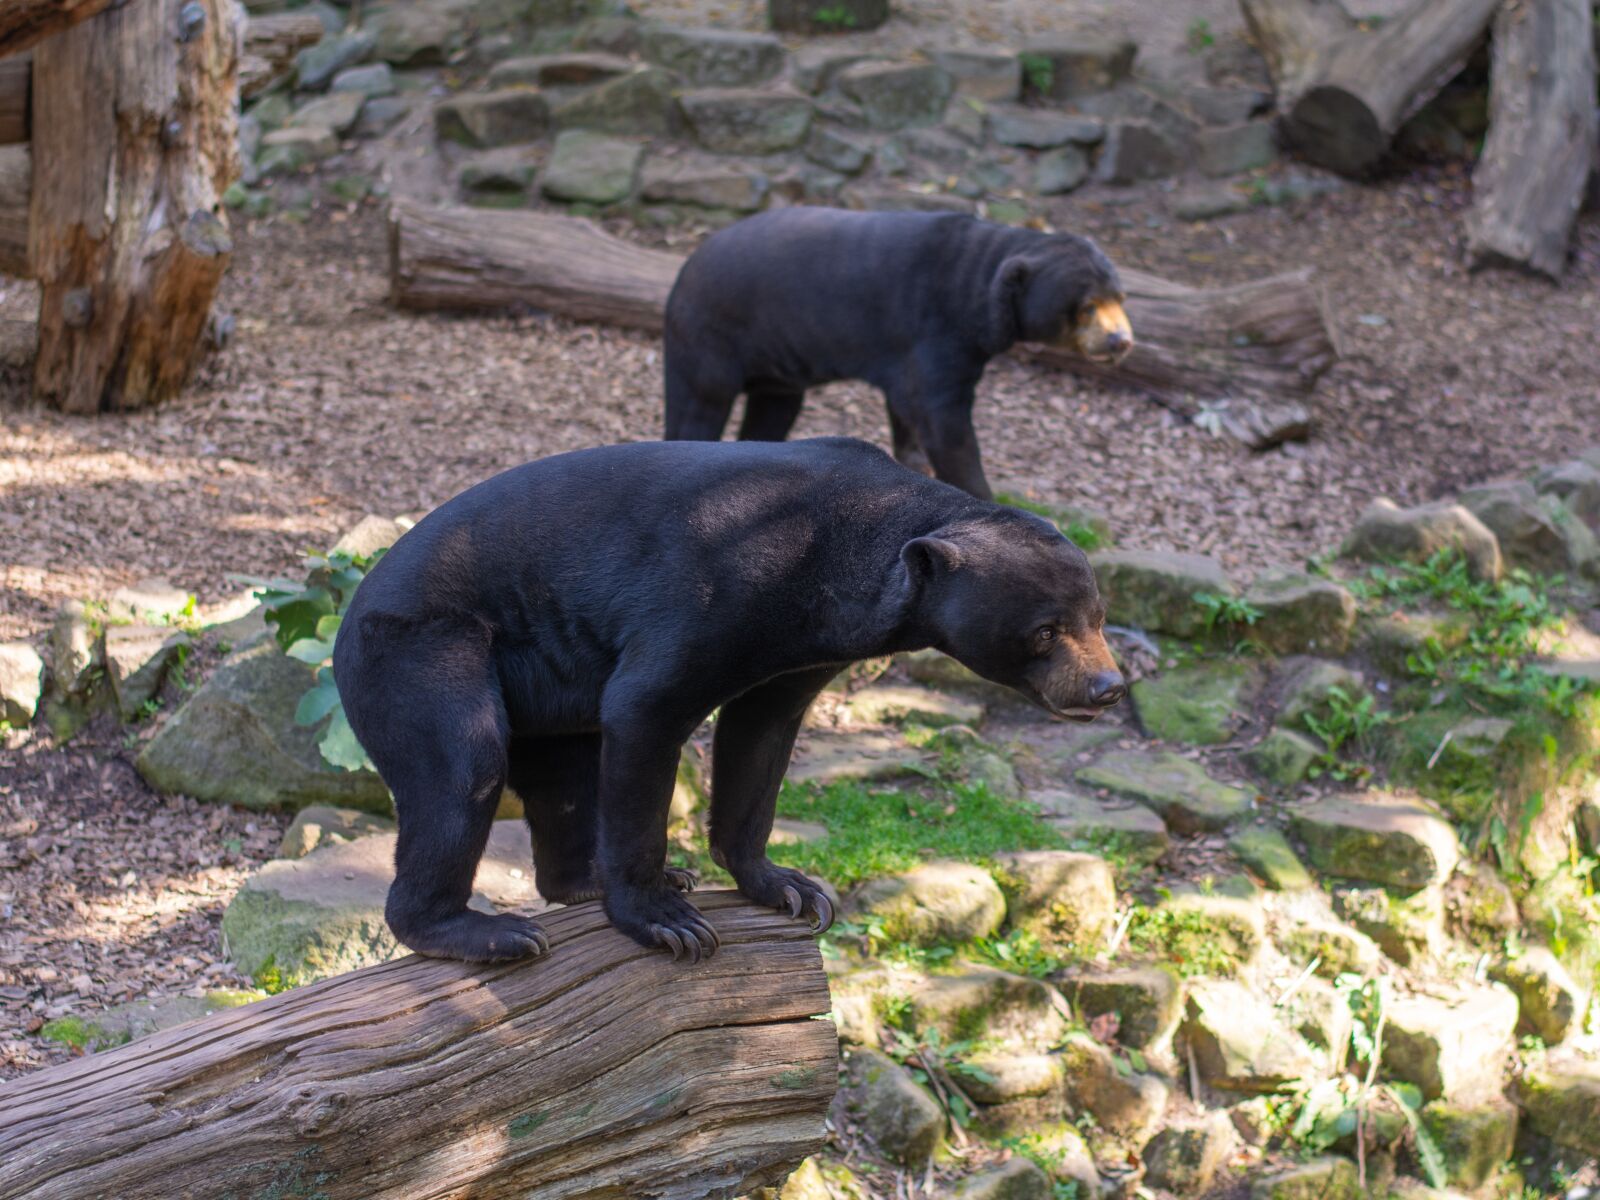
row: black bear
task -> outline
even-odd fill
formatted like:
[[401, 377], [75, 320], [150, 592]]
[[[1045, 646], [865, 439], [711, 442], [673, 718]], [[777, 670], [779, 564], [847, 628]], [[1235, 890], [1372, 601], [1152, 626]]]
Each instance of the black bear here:
[[981, 498], [990, 498], [971, 418], [975, 389], [988, 361], [1018, 342], [1064, 344], [1093, 359], [1116, 361], [1134, 344], [1117, 271], [1089, 238], [1009, 227], [960, 214], [874, 213], [795, 207], [755, 215], [714, 234], [686, 261], [669, 297], [665, 314], [665, 435], [668, 440], [718, 440], [737, 396], [747, 397], [740, 439], [781, 441], [789, 434], [810, 386], [843, 379], [862, 379], [885, 393], [895, 456]]
[[446, 502], [402, 536], [360, 584], [338, 633], [332, 665], [349, 722], [394, 796], [398, 823], [396, 871], [385, 914], [398, 940], [424, 955], [488, 961], [544, 952], [546, 937], [532, 919], [470, 911], [467, 900], [503, 785], [521, 795], [533, 838], [536, 888], [552, 903], [601, 898], [613, 924], [638, 941], [697, 959], [717, 946], [716, 934], [684, 895], [694, 877], [665, 867], [669, 805], [682, 743], [715, 710], [709, 843], [746, 897], [827, 926], [832, 914], [823, 890], [801, 873], [774, 865], [765, 854], [777, 794], [805, 709], [830, 678], [851, 661], [932, 645], [1055, 714], [1087, 721], [1126, 693], [1101, 631], [1104, 610], [1087, 557], [1044, 519], [973, 497], [900, 466], [876, 447], [851, 439], [816, 439], [787, 444], [639, 443], [562, 454], [507, 471]]

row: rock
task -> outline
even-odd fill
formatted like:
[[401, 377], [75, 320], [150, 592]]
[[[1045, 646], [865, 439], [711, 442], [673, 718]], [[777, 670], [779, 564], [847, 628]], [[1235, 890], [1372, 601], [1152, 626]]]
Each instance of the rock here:
[[1530, 1129], [1561, 1146], [1589, 1156], [1600, 1156], [1600, 1063], [1590, 1062], [1527, 1070], [1519, 1081], [1515, 1095]]
[[989, 130], [994, 140], [1004, 145], [1043, 150], [1072, 145], [1087, 147], [1099, 144], [1105, 136], [1105, 124], [1097, 119], [1037, 109], [996, 105], [988, 111]]
[[987, 126], [986, 105], [970, 97], [956, 96], [946, 110], [941, 127], [975, 147], [984, 140]]
[[186, 634], [169, 626], [135, 624], [110, 626], [105, 630], [104, 661], [107, 674], [122, 722], [130, 722], [140, 717], [144, 705], [159, 693], [170, 668], [187, 650], [189, 639]]
[[1258, 999], [1245, 985], [1231, 981], [1201, 980], [1191, 982], [1180, 1036], [1184, 1037], [1201, 1076], [1211, 1087], [1228, 1092], [1265, 1093], [1293, 1091], [1317, 1081], [1326, 1067], [1298, 1034], [1279, 1023], [1272, 1009]]
[[[273, 990], [279, 986], [295, 986], [396, 958], [406, 953], [390, 932], [383, 915], [386, 894], [394, 873], [394, 834], [380, 833], [318, 849], [300, 860], [271, 860], [246, 881], [223, 914], [222, 931], [237, 969]], [[497, 821], [475, 879], [472, 907], [485, 912], [512, 907], [531, 913], [547, 907], [535, 892], [528, 827], [524, 821]]]
[[909, 722], [937, 728], [956, 724], [974, 726], [981, 724], [985, 710], [981, 704], [924, 688], [886, 684], [873, 684], [851, 695], [845, 707], [850, 721], [865, 724], [897, 724]]
[[502, 148], [486, 152], [463, 164], [458, 175], [458, 180], [463, 189], [482, 197], [523, 197], [533, 182], [536, 172], [536, 159], [523, 148]]
[[481, 93], [458, 95], [435, 106], [434, 111], [435, 130], [438, 137], [476, 147], [491, 147], [532, 142], [542, 137], [551, 123], [548, 101], [541, 93], [523, 88], [508, 88]]
[[1308, 715], [1325, 721], [1332, 712], [1332, 696], [1336, 689], [1344, 694], [1345, 700], [1356, 701], [1368, 691], [1360, 674], [1339, 664], [1320, 659], [1303, 659], [1287, 662], [1275, 683], [1278, 699], [1274, 720], [1278, 726], [1305, 727]]
[[1368, 793], [1365, 798], [1331, 797], [1298, 809], [1290, 816], [1294, 833], [1304, 842], [1313, 865], [1326, 874], [1408, 888], [1421, 888], [1447, 880], [1461, 855], [1453, 827], [1418, 803], [1379, 793]]
[[1006, 901], [1007, 919], [1012, 928], [1026, 929], [1036, 934], [1045, 945], [1078, 947], [1081, 951], [1100, 944], [1115, 917], [1116, 889], [1111, 867], [1102, 859], [1088, 854], [1054, 850], [1038, 850], [996, 854], [993, 869]]
[[1518, 1109], [1498, 1095], [1477, 1106], [1465, 1107], [1440, 1100], [1424, 1105], [1420, 1112], [1421, 1123], [1439, 1149], [1445, 1161], [1446, 1182], [1472, 1191], [1484, 1186], [1514, 1152], [1518, 1123]]
[[1028, 1140], [1052, 1180], [1068, 1187], [1056, 1190], [1056, 1195], [1082, 1197], [1088, 1200], [1102, 1195], [1102, 1183], [1092, 1154], [1081, 1134], [1072, 1126], [1062, 1122], [1051, 1125], [1034, 1125], [1027, 1130]]
[[348, 67], [337, 73], [332, 79], [330, 90], [335, 93], [354, 93], [370, 98], [390, 95], [397, 89], [391, 67], [385, 61], [361, 66]]
[[804, 1159], [774, 1196], [772, 1200], [831, 1200], [832, 1194], [815, 1157]]
[[890, 1160], [918, 1168], [934, 1155], [944, 1126], [944, 1114], [933, 1098], [917, 1084], [907, 1070], [876, 1050], [860, 1047], [851, 1050], [845, 1060], [847, 1086], [851, 1089], [846, 1103], [865, 1131]]
[[1327, 1053], [1335, 1064], [1345, 1060], [1354, 1024], [1347, 993], [1336, 990], [1332, 984], [1319, 978], [1309, 978], [1277, 1009], [1281, 1018], [1312, 1046]]
[[373, 51], [376, 41], [372, 33], [364, 31], [325, 37], [317, 43], [298, 51], [295, 60], [295, 83], [298, 90], [314, 92], [325, 90], [334, 76], [341, 71], [360, 62]]
[[1340, 549], [1341, 556], [1362, 561], [1423, 563], [1442, 549], [1454, 547], [1462, 553], [1474, 578], [1491, 582], [1498, 581], [1504, 568], [1498, 540], [1480, 519], [1462, 505], [1441, 501], [1403, 510], [1387, 499], [1379, 499], [1369, 506]]
[[1041, 1051], [1058, 1043], [1069, 1030], [1069, 1009], [1063, 996], [1048, 982], [987, 967], [959, 962], [956, 972], [927, 975], [903, 982], [898, 991], [907, 1001], [911, 1027], [937, 1029], [946, 1039], [979, 1039], [989, 1048], [1009, 1048]]
[[1237, 832], [1229, 840], [1229, 849], [1274, 890], [1287, 892], [1306, 889], [1314, 886], [1314, 881], [1282, 833], [1273, 827], [1251, 826]]
[[1075, 1110], [1092, 1114], [1096, 1123], [1108, 1132], [1137, 1144], [1146, 1141], [1160, 1128], [1170, 1097], [1170, 1088], [1157, 1076], [1130, 1071], [1116, 1059], [1108, 1048], [1087, 1034], [1071, 1033], [1059, 1052], [1064, 1062], [1068, 1094]]
[[262, 97], [252, 104], [247, 115], [260, 125], [261, 131], [279, 128], [287, 121], [293, 110], [289, 94], [282, 92], [275, 92]]
[[1058, 1055], [1046, 1053], [1010, 1053], [995, 1051], [981, 1051], [967, 1056], [964, 1061], [983, 1073], [979, 1075], [962, 1074], [962, 1087], [972, 1099], [983, 1104], [995, 1104], [1059, 1091], [1064, 1084], [1066, 1068], [1064, 1059]]
[[836, 81], [840, 91], [859, 105], [869, 127], [885, 131], [936, 123], [942, 115], [953, 91], [953, 81], [946, 72], [931, 64], [863, 62], [849, 67], [839, 73]]
[[1301, 1165], [1257, 1178], [1250, 1186], [1250, 1200], [1363, 1200], [1364, 1193], [1359, 1185], [1356, 1165], [1348, 1159], [1326, 1156]]
[[953, 171], [963, 170], [972, 158], [971, 147], [961, 138], [943, 126], [906, 130], [895, 139], [906, 151], [920, 162]]
[[985, 679], [954, 659], [932, 648], [896, 656], [896, 664], [904, 667], [907, 673], [914, 681], [938, 689], [968, 693], [981, 698], [989, 708], [1005, 705], [1022, 705], [1027, 703], [1018, 693], [1007, 687]]
[[1051, 789], [1032, 793], [1030, 798], [1047, 820], [1067, 838], [1069, 844], [1111, 857], [1140, 864], [1154, 863], [1165, 854], [1170, 844], [1167, 827], [1157, 814], [1140, 804], [1118, 804], [1071, 792]]
[[333, 91], [326, 95], [313, 99], [295, 111], [286, 123], [288, 128], [301, 127], [327, 129], [340, 136], [349, 132], [355, 124], [366, 101], [365, 94], [353, 91]]
[[832, 170], [847, 174], [856, 174], [866, 166], [871, 157], [871, 149], [869, 145], [855, 138], [819, 125], [814, 125], [804, 149], [806, 157], [813, 162]]
[[796, 93], [747, 89], [717, 89], [688, 92], [680, 97], [681, 108], [700, 145], [713, 152], [736, 154], [769, 154], [795, 148], [805, 141], [812, 119], [811, 103], [807, 98]]
[[765, 82], [777, 74], [783, 66], [784, 50], [781, 42], [771, 35], [714, 29], [647, 25], [640, 30], [640, 49], [644, 58], [684, 77], [695, 87], [741, 87]]
[[284, 859], [300, 859], [322, 846], [338, 844], [371, 834], [392, 832], [396, 826], [392, 820], [356, 810], [322, 805], [310, 805], [298, 813], [281, 840], [277, 857]]
[[1452, 919], [1465, 936], [1471, 939], [1497, 940], [1505, 933], [1522, 924], [1514, 893], [1490, 866], [1462, 863], [1446, 887], [1444, 900]]
[[1245, 753], [1245, 759], [1256, 772], [1268, 781], [1281, 787], [1289, 787], [1302, 781], [1306, 776], [1312, 764], [1323, 752], [1322, 744], [1308, 735], [1291, 730], [1276, 727], [1268, 731], [1262, 741]]
[[375, 138], [383, 135], [401, 119], [409, 114], [418, 102], [415, 97], [372, 97], [364, 107], [361, 116], [352, 132], [357, 138]]
[[294, 710], [312, 682], [311, 668], [284, 655], [273, 640], [265, 638], [230, 655], [184, 705], [166, 721], [138, 756], [137, 768], [148, 784], [159, 792], [254, 808], [300, 807], [320, 803], [388, 813], [390, 805], [387, 789], [373, 772], [337, 770], [323, 763], [317, 741], [321, 728], [295, 724]]
[[1249, 198], [1229, 185], [1203, 184], [1185, 188], [1176, 195], [1172, 203], [1172, 214], [1180, 220], [1195, 222], [1207, 220], [1248, 211], [1251, 206]]
[[586, 86], [605, 82], [632, 73], [637, 67], [630, 59], [617, 54], [576, 52], [572, 53], [526, 56], [503, 60], [491, 69], [488, 79], [491, 88], [525, 86], [545, 88]]
[[581, 22], [572, 32], [571, 49], [575, 51], [593, 51], [621, 56], [636, 54], [639, 48], [640, 34], [640, 23], [636, 17], [624, 10], [623, 14], [593, 16]]
[[1357, 614], [1357, 603], [1349, 591], [1331, 580], [1282, 567], [1265, 570], [1245, 593], [1244, 600], [1261, 614], [1249, 628], [1249, 638], [1274, 653], [1342, 656], [1348, 649]]
[[1588, 1006], [1589, 995], [1574, 980], [1554, 954], [1545, 947], [1536, 946], [1527, 949], [1517, 958], [1500, 957], [1490, 966], [1489, 977], [1506, 985], [1518, 999], [1520, 1016], [1518, 1031], [1538, 1036], [1548, 1045], [1559, 1044], [1579, 1029]]
[[670, 158], [655, 156], [646, 161], [641, 177], [640, 194], [646, 201], [687, 204], [737, 212], [751, 212], [761, 207], [770, 188], [766, 175], [751, 167], [711, 157], [689, 156]]
[[1345, 972], [1367, 976], [1378, 966], [1381, 955], [1378, 945], [1365, 935], [1340, 923], [1328, 921], [1295, 921], [1284, 930], [1277, 940], [1286, 957], [1302, 967], [1318, 961], [1316, 973], [1330, 980]]
[[1142, 937], [1148, 948], [1162, 952], [1168, 961], [1191, 964], [1203, 953], [1216, 963], [1213, 974], [1232, 974], [1251, 963], [1265, 940], [1265, 922], [1260, 906], [1251, 898], [1222, 894], [1207, 894], [1187, 890], [1174, 892], [1154, 906], [1148, 931]]
[[1005, 49], [980, 47], [930, 47], [923, 51], [929, 61], [953, 79], [954, 95], [973, 98], [986, 103], [1005, 103], [1017, 100], [1021, 89], [1021, 68], [1016, 53]]
[[920, 771], [925, 765], [928, 756], [896, 735], [880, 731], [867, 730], [844, 732], [811, 731], [804, 734], [785, 778], [794, 783], [813, 782], [822, 783], [887, 779]]
[[1382, 1070], [1384, 1077], [1411, 1083], [1429, 1100], [1446, 1099], [1459, 1103], [1471, 1103], [1499, 1094], [1509, 1065], [1518, 1013], [1516, 998], [1502, 987], [1468, 987], [1450, 994], [1393, 997], [1386, 1006], [1387, 1019]]
[[40, 1037], [91, 1051], [126, 1044], [152, 1034], [197, 1020], [216, 1012], [241, 1006], [268, 997], [266, 992], [254, 989], [209, 989], [199, 996], [171, 996], [119, 1004], [88, 1017], [64, 1017], [47, 1023], [40, 1031]]
[[339, 151], [338, 140], [330, 129], [312, 127], [295, 127], [279, 129], [265, 134], [262, 139], [262, 151], [257, 160], [257, 168], [262, 177], [293, 173], [304, 167], [333, 156]]
[[901, 874], [866, 881], [848, 900], [851, 912], [880, 918], [889, 939], [919, 945], [965, 942], [997, 932], [1005, 918], [1005, 898], [991, 876], [979, 867], [960, 862], [935, 862], [923, 864]]
[[1444, 942], [1443, 889], [1431, 887], [1408, 893], [1382, 888], [1338, 888], [1333, 895], [1335, 912], [1377, 943], [1386, 955], [1401, 965], [1411, 965], [1438, 954]]
[[1138, 801], [1159, 814], [1169, 828], [1184, 835], [1221, 830], [1248, 811], [1253, 797], [1249, 791], [1213, 780], [1199, 764], [1169, 752], [1129, 751], [1115, 751], [1077, 772], [1076, 781], [1083, 786], [1105, 789]]
[[1104, 184], [1127, 185], [1176, 174], [1183, 169], [1183, 155], [1178, 146], [1152, 122], [1133, 118], [1111, 121], [1097, 164], [1096, 178]]
[[1249, 716], [1249, 711], [1260, 685], [1260, 673], [1253, 663], [1233, 659], [1201, 663], [1136, 680], [1129, 690], [1140, 722], [1150, 737], [1196, 745], [1217, 745], [1231, 740]]
[[95, 685], [97, 669], [101, 664], [97, 650], [96, 623], [82, 603], [69, 600], [58, 611], [52, 625], [50, 642], [52, 689], [58, 697], [86, 696]]
[[1196, 165], [1203, 174], [1214, 177], [1228, 176], [1270, 165], [1277, 152], [1270, 120], [1256, 120], [1219, 128], [1203, 128], [1198, 133], [1196, 144]]
[[130, 586], [120, 587], [113, 592], [107, 604], [106, 618], [111, 621], [129, 621], [159, 624], [181, 615], [193, 604], [194, 598], [190, 593], [162, 579], [147, 579]]
[[1470, 511], [1495, 535], [1506, 567], [1519, 567], [1537, 574], [1573, 573], [1583, 570], [1600, 555], [1594, 533], [1556, 500], [1538, 495], [1531, 484], [1520, 480], [1471, 488], [1460, 495], [1461, 504]]
[[1080, 36], [1055, 34], [1029, 40], [1019, 56], [1028, 90], [1053, 100], [1068, 100], [1109, 89], [1130, 76], [1138, 47], [1134, 42], [1124, 39], [1099, 40]]
[[549, 160], [540, 176], [539, 185], [543, 195], [555, 200], [603, 205], [619, 202], [631, 196], [645, 148], [639, 142], [615, 138], [584, 130], [567, 130], [557, 136]]
[[655, 67], [645, 67], [606, 81], [558, 105], [551, 116], [558, 129], [581, 128], [607, 133], [640, 136], [663, 136], [674, 133], [679, 125], [676, 78], [669, 72]]
[[1580, 459], [1576, 459], [1539, 473], [1534, 482], [1535, 489], [1542, 495], [1556, 498], [1593, 533], [1600, 537], [1600, 466]]
[[1196, 600], [1197, 595], [1236, 596], [1238, 591], [1215, 560], [1201, 555], [1161, 551], [1105, 550], [1090, 555], [1099, 588], [1107, 602], [1109, 622], [1186, 638], [1194, 637], [1207, 631], [1206, 611]]
[[1212, 1111], [1199, 1118], [1193, 1118], [1164, 1128], [1142, 1151], [1146, 1166], [1146, 1185], [1180, 1194], [1191, 1194], [1205, 1191], [1233, 1151], [1237, 1136], [1228, 1115], [1221, 1111]]
[[44, 661], [31, 645], [23, 642], [0, 643], [0, 720], [19, 730], [30, 724], [39, 709], [43, 689]]
[[1028, 1159], [1018, 1156], [1003, 1163], [958, 1180], [951, 1189], [937, 1195], [962, 1200], [1050, 1200], [1055, 1194], [1050, 1179], [1041, 1168]]
[[1021, 800], [1025, 798], [1025, 791], [1010, 759], [1002, 754], [984, 750], [966, 754], [961, 769], [962, 781], [969, 786], [984, 788], [993, 795], [1010, 800]]
[[391, 546], [411, 527], [411, 523], [367, 513], [353, 526], [344, 532], [329, 550], [329, 554], [344, 554], [356, 558], [370, 558], [378, 552]]
[[876, 29], [888, 20], [890, 9], [889, 0], [767, 0], [768, 21], [771, 28], [779, 32], [814, 34], [858, 32]]
[[1109, 1013], [1118, 1017], [1118, 1039], [1122, 1044], [1140, 1049], [1159, 1046], [1170, 1038], [1182, 1014], [1182, 984], [1172, 972], [1160, 967], [1134, 967], [1118, 969], [1073, 970], [1056, 978], [1057, 986], [1067, 995], [1081, 1019], [1090, 1020]]
[[458, 15], [444, 8], [418, 3], [399, 3], [382, 8], [370, 18], [372, 32], [376, 39], [375, 52], [378, 58], [397, 67], [412, 68], [444, 65], [466, 45], [466, 28]]
[[880, 56], [858, 50], [845, 49], [824, 42], [801, 45], [791, 56], [791, 74], [794, 84], [802, 90], [813, 95], [823, 92], [831, 86], [839, 72], [858, 63], [869, 61], [888, 61]]

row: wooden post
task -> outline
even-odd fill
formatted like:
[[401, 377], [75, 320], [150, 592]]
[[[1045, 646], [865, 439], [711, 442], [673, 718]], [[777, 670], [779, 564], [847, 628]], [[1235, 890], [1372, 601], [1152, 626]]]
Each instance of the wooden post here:
[[233, 0], [132, 0], [37, 45], [34, 53], [33, 132], [34, 157], [30, 231], [31, 262], [41, 288], [35, 394], [49, 405], [79, 413], [139, 407], [174, 395], [186, 382], [200, 353], [207, 317], [232, 249], [220, 197], [236, 174], [238, 34]]
[[625, 1197], [723, 1200], [780, 1180], [819, 1145], [838, 1077], [836, 1038], [826, 980], [810, 928], [723, 892], [694, 896], [722, 937], [718, 954], [693, 966], [641, 948], [612, 928], [595, 902], [543, 915], [553, 948], [546, 958], [489, 966], [413, 957], [337, 977], [0, 1085], [0, 1200], [237, 1200], [297, 1196], [333, 1200], [619, 1200]]

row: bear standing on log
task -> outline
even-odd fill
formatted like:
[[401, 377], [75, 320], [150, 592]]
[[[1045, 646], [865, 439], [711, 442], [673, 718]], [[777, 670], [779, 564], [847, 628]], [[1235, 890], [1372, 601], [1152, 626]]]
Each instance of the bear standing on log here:
[[521, 795], [531, 829], [538, 891], [554, 903], [600, 898], [612, 923], [637, 941], [697, 960], [717, 947], [716, 933], [684, 895], [694, 876], [665, 867], [668, 814], [681, 745], [717, 709], [709, 836], [713, 855], [749, 899], [828, 926], [833, 912], [820, 886], [765, 856], [777, 795], [804, 712], [824, 685], [851, 661], [932, 646], [1060, 717], [1090, 721], [1126, 693], [1102, 633], [1104, 610], [1087, 557], [1044, 519], [976, 498], [900, 466], [877, 448], [848, 438], [785, 444], [642, 443], [566, 453], [508, 471], [449, 500], [404, 534], [361, 583], [338, 633], [332, 664], [349, 722], [394, 796], [399, 839], [386, 916], [398, 940], [421, 954], [471, 960], [513, 959], [546, 951], [545, 933], [529, 918], [467, 908], [503, 785]]
[[1019, 342], [1049, 343], [1100, 361], [1120, 361], [1134, 346], [1117, 271], [1089, 238], [1009, 227], [959, 214], [876, 213], [797, 207], [760, 213], [714, 234], [685, 262], [665, 310], [665, 435], [668, 440], [718, 440], [737, 396], [747, 397], [740, 440], [782, 441], [796, 421], [807, 388], [836, 380], [862, 379], [885, 393], [896, 459], [984, 499], [990, 498], [971, 416], [977, 385], [989, 360]]

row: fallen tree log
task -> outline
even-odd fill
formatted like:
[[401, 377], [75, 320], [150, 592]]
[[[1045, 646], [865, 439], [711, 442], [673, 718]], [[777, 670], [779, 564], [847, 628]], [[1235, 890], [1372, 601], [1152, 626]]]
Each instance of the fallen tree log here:
[[[544, 213], [430, 207], [396, 201], [391, 210], [390, 241], [391, 300], [397, 307], [421, 310], [492, 311], [524, 306], [578, 318], [659, 332], [666, 300], [683, 260], [680, 256], [627, 243], [580, 219]], [[1142, 390], [1191, 418], [1202, 410], [1202, 401], [1231, 396], [1244, 430], [1254, 422], [1247, 412], [1257, 397], [1304, 393], [1338, 356], [1338, 344], [1320, 291], [1305, 270], [1228, 288], [1192, 288], [1137, 271], [1122, 270], [1137, 348], [1118, 366], [1096, 364], [1069, 352], [1037, 349], [1033, 353], [1055, 367]], [[1274, 437], [1252, 434], [1242, 439], [1252, 444], [1269, 444]]]
[[30, 145], [25, 144], [0, 147], [0, 272], [22, 278], [30, 278], [29, 239], [30, 202], [32, 173]]
[[[1241, 0], [1246, 18], [1269, 65], [1277, 61], [1282, 75], [1275, 78], [1280, 127], [1286, 142], [1309, 160], [1344, 174], [1360, 174], [1372, 168], [1386, 152], [1402, 124], [1443, 88], [1467, 61], [1503, 0], [1416, 0], [1403, 14], [1368, 31], [1354, 26], [1343, 35], [1327, 41], [1326, 32], [1338, 28], [1338, 15], [1318, 0]], [[1317, 28], [1324, 30], [1321, 47], [1315, 46]]]
[[26, 142], [30, 136], [30, 119], [32, 66], [31, 55], [24, 54], [0, 60], [0, 146]]
[[321, 18], [312, 13], [291, 11], [282, 13], [249, 16], [245, 28], [244, 46], [239, 69], [240, 98], [248, 99], [264, 91], [289, 71], [299, 50], [320, 40], [326, 31]]
[[595, 902], [547, 914], [552, 954], [530, 962], [485, 966], [410, 957], [291, 991], [0, 1085], [0, 1197], [4, 1200], [180, 1200], [308, 1195], [327, 1200], [574, 1200], [653, 1196], [725, 1198], [778, 1180], [822, 1142], [825, 1115], [836, 1086], [837, 1044], [833, 1023], [814, 1019], [831, 1004], [819, 954], [808, 928], [723, 892], [695, 896], [723, 940], [718, 954], [693, 967], [639, 947], [611, 928]]
[[94, 16], [122, 0], [0, 0], [0, 57], [12, 55], [28, 48], [37, 42]]
[[1595, 161], [1600, 124], [1595, 110], [1596, 66], [1590, 0], [1525, 0], [1504, 6], [1494, 21], [1488, 137], [1473, 176], [1473, 205], [1467, 216], [1468, 253], [1471, 266], [1508, 265], [1536, 271], [1557, 280], [1564, 271], [1570, 238]]

